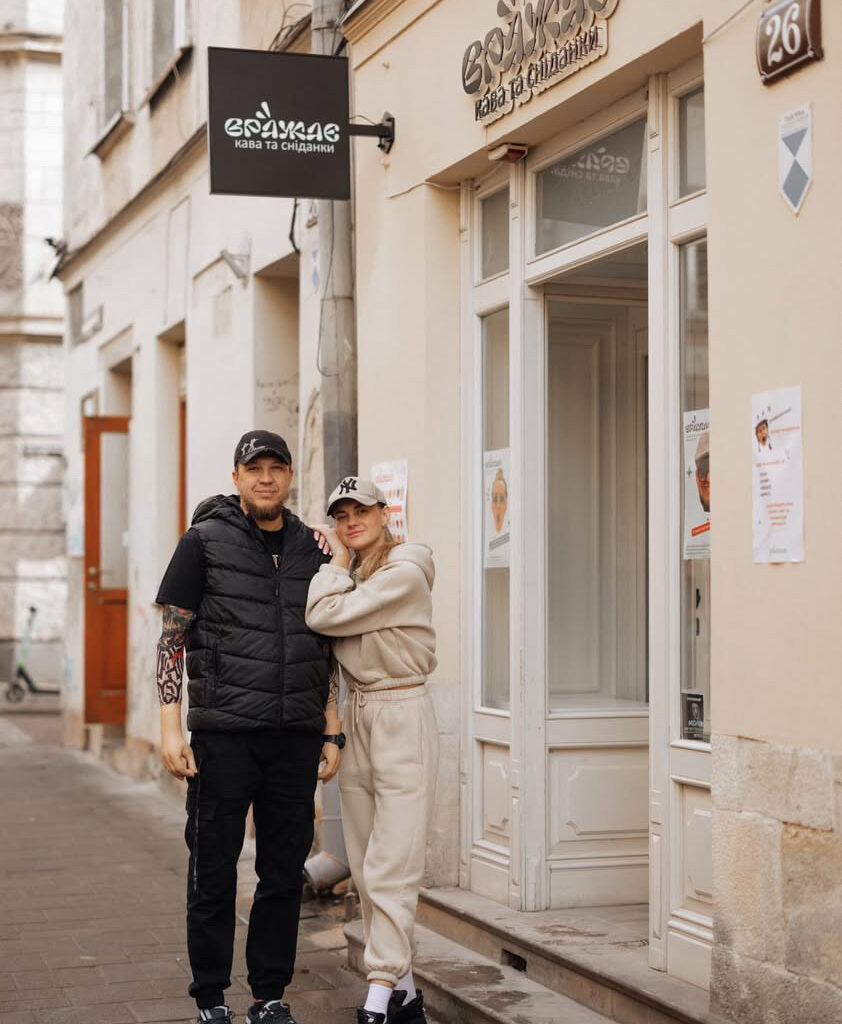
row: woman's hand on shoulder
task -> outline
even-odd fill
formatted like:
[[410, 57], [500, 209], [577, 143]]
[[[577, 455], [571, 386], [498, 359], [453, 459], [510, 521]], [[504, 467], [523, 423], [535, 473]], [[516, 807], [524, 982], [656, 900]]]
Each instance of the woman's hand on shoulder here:
[[348, 568], [350, 564], [350, 554], [348, 550], [339, 538], [334, 527], [327, 524], [319, 524], [312, 527], [315, 541], [323, 552], [332, 554], [331, 564], [337, 565], [343, 568]]

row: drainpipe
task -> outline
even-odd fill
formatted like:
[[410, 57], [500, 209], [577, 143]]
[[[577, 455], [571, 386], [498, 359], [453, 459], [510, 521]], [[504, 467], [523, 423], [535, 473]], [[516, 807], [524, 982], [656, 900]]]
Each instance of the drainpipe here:
[[[318, 204], [320, 298], [319, 333], [317, 351], [318, 367], [321, 375], [324, 493], [329, 494], [342, 476], [357, 472], [357, 366], [352, 249], [351, 202], [322, 200]], [[304, 870], [305, 880], [315, 891], [325, 891], [350, 875], [342, 828], [338, 783], [335, 778], [322, 786], [322, 817], [320, 827], [320, 852], [307, 860]], [[313, 54], [334, 55], [342, 38], [339, 23], [345, 9], [344, 0], [313, 0], [311, 25]]]

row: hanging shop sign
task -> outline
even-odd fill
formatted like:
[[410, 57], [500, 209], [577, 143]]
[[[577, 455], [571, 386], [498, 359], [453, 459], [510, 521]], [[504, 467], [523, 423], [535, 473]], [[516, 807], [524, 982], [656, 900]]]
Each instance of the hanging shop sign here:
[[465, 93], [474, 99], [475, 121], [490, 124], [509, 113], [516, 107], [580, 70], [607, 52], [608, 40], [607, 22], [620, 0], [502, 0], [498, 0], [496, 8], [502, 22], [466, 47], [462, 63], [462, 85]]
[[210, 192], [218, 194], [335, 199], [350, 198], [350, 135], [378, 137], [378, 147], [388, 153], [395, 138], [394, 118], [385, 113], [380, 124], [350, 125], [347, 59], [328, 56], [209, 47], [209, 100], [208, 131], [210, 166]]
[[822, 58], [820, 0], [781, 0], [763, 11], [759, 18], [756, 31], [756, 51], [758, 67], [762, 82], [767, 85], [799, 68], [803, 64]]
[[323, 56], [209, 47], [209, 109], [208, 126], [211, 193], [344, 199], [350, 198], [350, 153], [348, 131], [349, 102], [347, 60]]

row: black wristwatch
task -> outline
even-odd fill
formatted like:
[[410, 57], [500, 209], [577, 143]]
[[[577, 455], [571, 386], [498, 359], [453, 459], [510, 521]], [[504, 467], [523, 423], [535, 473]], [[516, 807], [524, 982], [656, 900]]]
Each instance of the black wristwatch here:
[[346, 735], [342, 732], [338, 734], [330, 734], [322, 736], [323, 743], [335, 743], [339, 749], [343, 749], [346, 743]]

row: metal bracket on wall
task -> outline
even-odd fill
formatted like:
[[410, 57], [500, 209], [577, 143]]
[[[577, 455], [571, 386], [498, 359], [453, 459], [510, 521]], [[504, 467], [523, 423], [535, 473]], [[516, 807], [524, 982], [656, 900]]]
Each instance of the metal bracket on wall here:
[[387, 112], [385, 112], [379, 124], [368, 125], [348, 124], [348, 133], [352, 136], [365, 136], [378, 138], [378, 148], [384, 152], [389, 153], [394, 143], [395, 137], [395, 117]]

